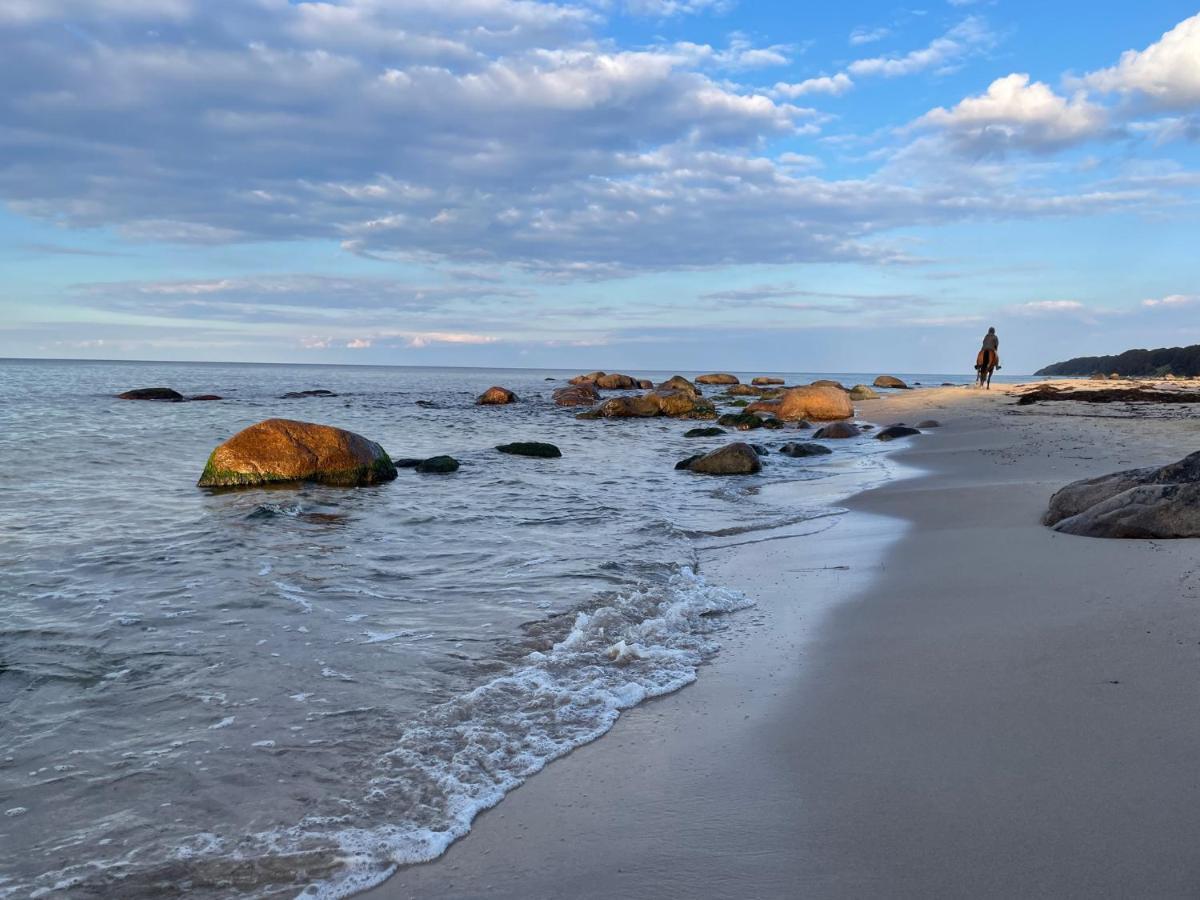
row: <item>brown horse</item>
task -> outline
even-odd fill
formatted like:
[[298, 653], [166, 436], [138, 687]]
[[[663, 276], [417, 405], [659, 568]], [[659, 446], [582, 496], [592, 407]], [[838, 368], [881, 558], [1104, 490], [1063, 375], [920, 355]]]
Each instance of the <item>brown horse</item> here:
[[984, 348], [979, 351], [975, 367], [978, 375], [977, 382], [978, 386], [989, 389], [993, 373], [998, 366], [998, 354], [990, 348]]

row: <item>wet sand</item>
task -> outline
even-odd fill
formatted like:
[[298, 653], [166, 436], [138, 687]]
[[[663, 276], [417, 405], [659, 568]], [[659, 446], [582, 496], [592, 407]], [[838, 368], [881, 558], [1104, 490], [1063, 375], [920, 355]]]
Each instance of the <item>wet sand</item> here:
[[704, 574], [718, 582], [740, 587], [758, 601], [693, 687], [629, 711], [606, 737], [557, 761], [478, 819], [472, 832], [434, 863], [406, 868], [369, 895], [375, 898], [1189, 897], [1200, 894], [1200, 559], [1195, 541], [1105, 541], [1055, 534], [1037, 523], [1051, 492], [1071, 480], [1126, 467], [1167, 463], [1200, 447], [1200, 424], [1173, 409], [1058, 403], [1017, 408], [1004, 391], [922, 390], [858, 405], [863, 418], [882, 423], [937, 417], [945, 426], [915, 439], [895, 456], [910, 476], [854, 497], [846, 516], [813, 524], [808, 536], [767, 535], [705, 551]]

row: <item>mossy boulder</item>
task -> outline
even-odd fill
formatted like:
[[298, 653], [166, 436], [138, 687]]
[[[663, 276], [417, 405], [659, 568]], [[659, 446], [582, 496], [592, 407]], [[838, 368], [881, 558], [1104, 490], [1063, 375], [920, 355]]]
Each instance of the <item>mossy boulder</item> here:
[[180, 402], [185, 399], [182, 394], [172, 389], [164, 387], [134, 389], [117, 395], [118, 399], [129, 400], [137, 400], [167, 402]]
[[496, 450], [505, 454], [539, 458], [560, 458], [562, 454], [559, 448], [553, 444], [538, 442], [515, 442], [496, 446]]
[[268, 419], [246, 428], [215, 449], [210, 456], [198, 483], [202, 487], [230, 487], [292, 482], [312, 482], [343, 486], [369, 485], [397, 478], [396, 467], [380, 445], [357, 434], [334, 427], [285, 419]]
[[417, 472], [429, 474], [445, 474], [454, 472], [458, 470], [460, 466], [459, 462], [451, 456], [443, 455], [439, 455], [422, 461], [414, 468]]

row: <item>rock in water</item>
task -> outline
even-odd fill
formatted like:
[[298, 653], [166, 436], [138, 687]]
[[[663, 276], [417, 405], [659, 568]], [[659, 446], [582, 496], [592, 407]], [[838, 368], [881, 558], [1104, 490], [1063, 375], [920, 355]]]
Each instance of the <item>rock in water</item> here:
[[513, 392], [505, 388], [494, 385], [477, 398], [476, 405], [504, 405], [517, 402], [518, 398]]
[[745, 411], [769, 413], [783, 421], [812, 420], [831, 420], [851, 418], [855, 413], [848, 393], [842, 389], [830, 386], [809, 386], [788, 389], [776, 400], [765, 400], [751, 403]]
[[849, 393], [852, 400], [857, 401], [879, 399], [879, 394], [870, 387], [860, 384], [850, 389]]
[[496, 450], [506, 454], [540, 458], [560, 458], [562, 454], [559, 448], [553, 444], [538, 442], [516, 442], [497, 446]]
[[594, 383], [597, 388], [605, 390], [629, 390], [638, 388], [640, 382], [628, 375], [620, 374], [607, 374], [598, 377]]
[[900, 379], [893, 376], [881, 375], [874, 380], [873, 385], [877, 387], [903, 389], [908, 389], [908, 385]]
[[600, 401], [600, 394], [593, 384], [584, 382], [579, 384], [561, 388], [554, 391], [553, 396], [554, 403], [559, 406], [592, 406]]
[[200, 487], [245, 486], [284, 482], [313, 482], [345, 486], [369, 485], [397, 478], [396, 468], [380, 445], [354, 433], [329, 426], [283, 419], [269, 419], [248, 427], [216, 448], [210, 456], [199, 482]]
[[130, 400], [139, 400], [173, 402], [179, 402], [184, 400], [183, 396], [173, 389], [161, 387], [136, 389], [116, 395], [119, 399]]
[[936, 428], [940, 427], [940, 422], [932, 419], [926, 419], [918, 423], [916, 427], [922, 429]]
[[781, 385], [785, 384], [785, 379], [781, 378], [765, 376], [760, 376], [752, 379], [752, 385], [764, 386], [767, 385]]
[[859, 436], [861, 432], [858, 427], [850, 423], [844, 422], [836, 422], [819, 429], [814, 433], [814, 438], [821, 439], [844, 439]]
[[443, 474], [455, 472], [459, 469], [460, 465], [458, 461], [452, 457], [444, 455], [440, 455], [424, 460], [415, 467], [416, 472], [431, 474]]
[[728, 413], [723, 415], [717, 420], [719, 425], [727, 427], [732, 427], [742, 431], [755, 429], [763, 427], [763, 419], [756, 415], [751, 413]]
[[715, 373], [698, 376], [696, 379], [696, 384], [719, 385], [737, 385], [741, 381], [735, 376], [728, 373]]
[[695, 397], [700, 395], [699, 390], [691, 382], [679, 375], [676, 375], [661, 384], [657, 385], [657, 389], [661, 391], [680, 391], [688, 393]]
[[693, 428], [683, 434], [684, 438], [698, 438], [722, 436], [727, 432], [722, 428], [716, 427]]
[[886, 427], [882, 429], [875, 435], [875, 439], [883, 441], [889, 441], [897, 438], [915, 435], [919, 435], [921, 432], [915, 428], [900, 424], [894, 424]]
[[823, 445], [809, 442], [797, 443], [793, 442], [784, 445], [779, 451], [788, 457], [799, 458], [821, 455], [827, 455], [833, 452], [831, 449]]
[[336, 397], [338, 395], [332, 391], [325, 389], [315, 389], [296, 392], [289, 392], [282, 395], [280, 399], [294, 399], [314, 397]]
[[815, 387], [834, 387], [843, 390], [848, 390], [839, 381], [827, 379], [818, 379], [820, 380], [813, 381], [810, 386]]
[[225, 399], [221, 396], [212, 394], [205, 394], [201, 395], [197, 395], [187, 398], [192, 401], [219, 401]]
[[692, 472], [710, 475], [746, 475], [760, 473], [762, 465], [757, 454], [751, 445], [741, 442], [735, 442], [692, 460], [687, 467]]
[[1074, 482], [1052, 495], [1043, 523], [1063, 533], [1095, 537], [1148, 539], [1153, 538], [1169, 539], [1200, 536], [1200, 451], [1168, 466], [1134, 469]]

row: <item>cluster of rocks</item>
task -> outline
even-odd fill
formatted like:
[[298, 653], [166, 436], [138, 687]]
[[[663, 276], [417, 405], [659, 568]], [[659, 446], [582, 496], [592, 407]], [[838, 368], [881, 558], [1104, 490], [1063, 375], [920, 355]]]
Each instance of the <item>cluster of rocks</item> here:
[[651, 381], [644, 379], [638, 379], [628, 375], [616, 373], [607, 373], [599, 371], [571, 378], [568, 383], [572, 385], [590, 385], [599, 390], [625, 390], [648, 389], [653, 386]]

